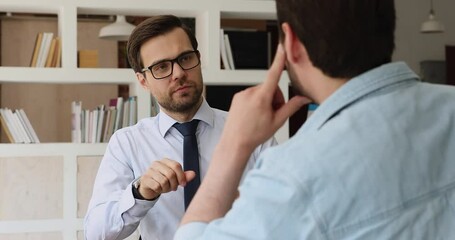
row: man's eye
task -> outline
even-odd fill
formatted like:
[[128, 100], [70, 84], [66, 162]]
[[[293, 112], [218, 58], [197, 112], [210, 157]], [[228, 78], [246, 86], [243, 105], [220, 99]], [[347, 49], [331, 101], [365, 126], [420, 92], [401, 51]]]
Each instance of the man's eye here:
[[160, 63], [158, 64], [153, 66], [153, 71], [164, 71], [168, 69], [169, 65], [168, 63]]
[[180, 63], [181, 62], [189, 61], [191, 59], [190, 55], [184, 55], [186, 56], [182, 56], [180, 59]]

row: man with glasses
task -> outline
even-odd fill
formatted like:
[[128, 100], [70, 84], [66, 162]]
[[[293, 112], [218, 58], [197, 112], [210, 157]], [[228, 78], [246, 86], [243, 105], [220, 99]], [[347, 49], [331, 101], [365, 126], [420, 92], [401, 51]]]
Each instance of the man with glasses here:
[[[203, 84], [198, 43], [193, 33], [175, 16], [167, 15], [148, 19], [138, 25], [131, 35], [127, 45], [128, 58], [141, 86], [156, 98], [161, 110], [157, 116], [140, 120], [135, 126], [120, 129], [111, 137], [96, 178], [92, 197], [85, 220], [85, 235], [87, 239], [123, 239], [133, 233], [141, 222], [140, 232], [143, 240], [160, 239], [172, 239], [187, 206], [207, 170], [215, 146], [221, 136], [227, 113], [210, 107], [202, 95]], [[180, 131], [179, 126], [187, 123], [196, 126], [197, 149], [199, 160], [196, 169], [187, 170], [184, 157], [186, 139]], [[251, 169], [260, 152], [266, 147], [276, 144], [273, 138], [254, 150], [246, 169]], [[194, 191], [188, 195], [189, 189], [194, 187]]]

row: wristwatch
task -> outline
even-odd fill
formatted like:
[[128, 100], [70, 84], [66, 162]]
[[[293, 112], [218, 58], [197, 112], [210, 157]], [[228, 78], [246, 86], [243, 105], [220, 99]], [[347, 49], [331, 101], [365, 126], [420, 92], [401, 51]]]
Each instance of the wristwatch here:
[[132, 193], [134, 197], [134, 198], [142, 200], [147, 200], [140, 194], [139, 190], [140, 182], [140, 178], [139, 178], [133, 182], [132, 187]]
[[140, 182], [140, 178], [136, 180], [132, 183], [132, 192], [135, 199], [144, 200], [153, 201], [159, 198], [161, 196], [159, 195], [152, 199], [147, 199], [142, 196], [139, 191]]
[[138, 190], [139, 190], [140, 182], [140, 178], [137, 179], [137, 180], [133, 182], [133, 187], [137, 189]]

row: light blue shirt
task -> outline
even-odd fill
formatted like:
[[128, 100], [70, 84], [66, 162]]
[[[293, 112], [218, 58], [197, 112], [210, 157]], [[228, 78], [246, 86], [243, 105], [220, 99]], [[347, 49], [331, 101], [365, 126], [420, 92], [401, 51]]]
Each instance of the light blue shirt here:
[[274, 240], [313, 239], [402, 239], [406, 240], [455, 239], [455, 88], [447, 85], [435, 85], [419, 82], [417, 76], [403, 63], [391, 63], [379, 67], [350, 80], [324, 102], [318, 108], [293, 138], [283, 144], [269, 149], [263, 153], [254, 169], [248, 173], [240, 189], [240, 198], [236, 200], [225, 218], [215, 220], [209, 224], [199, 223], [186, 224], [177, 231], [175, 239], [208, 239], [270, 239]]
[[[121, 129], [115, 132], [110, 140], [105, 154], [103, 158], [95, 181], [93, 193], [84, 223], [86, 238], [90, 240], [101, 239], [122, 239], [133, 233], [141, 221], [140, 231], [143, 240], [163, 240], [172, 239], [184, 213], [184, 203], [183, 188], [179, 187], [177, 191], [162, 194], [156, 201], [138, 200], [133, 198], [132, 191], [132, 182], [143, 174], [150, 166], [152, 162], [166, 158], [177, 161], [183, 166], [183, 137], [178, 130], [172, 127], [176, 121], [162, 111], [155, 117], [143, 119], [134, 126]], [[220, 137], [227, 115], [225, 111], [210, 108], [205, 99], [193, 119], [201, 119], [196, 132], [200, 156], [200, 167], [201, 179], [205, 176], [214, 149]], [[260, 152], [265, 148], [276, 144], [276, 140], [272, 139], [258, 147], [252, 155], [248, 164], [247, 170], [252, 168]]]

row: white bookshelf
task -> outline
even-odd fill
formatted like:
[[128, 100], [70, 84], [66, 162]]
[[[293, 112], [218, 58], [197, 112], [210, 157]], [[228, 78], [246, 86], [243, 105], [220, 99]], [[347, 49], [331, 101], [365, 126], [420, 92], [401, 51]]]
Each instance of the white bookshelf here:
[[[0, 83], [92, 83], [129, 84], [130, 96], [136, 95], [138, 100], [138, 119], [150, 116], [150, 94], [140, 87], [131, 69], [102, 68], [94, 69], [77, 68], [77, 14], [153, 16], [159, 14], [172, 14], [182, 17], [191, 17], [196, 19], [196, 33], [202, 58], [202, 68], [205, 85], [249, 85], [261, 83], [267, 74], [267, 70], [223, 70], [220, 66], [220, 46], [219, 36], [220, 18], [262, 19], [275, 19], [275, 1], [235, 0], [228, 1], [218, 0], [195, 0], [191, 1], [179, 0], [162, 1], [150, 0], [133, 0], [129, 1], [111, 0], [36, 0], [32, 2], [25, 0], [3, 0], [0, 4], [0, 12], [19, 12], [53, 14], [58, 16], [58, 35], [62, 40], [62, 64], [60, 68], [0, 67]], [[78, 164], [83, 167], [90, 162], [87, 158], [99, 159], [105, 151], [106, 144], [45, 143], [41, 144], [16, 144], [2, 143], [0, 147], [0, 168], [9, 169], [0, 175], [1, 194], [0, 207], [0, 240], [7, 239], [19, 240], [26, 239], [62, 239], [69, 240], [82, 239], [83, 221], [81, 211], [78, 207], [78, 181], [87, 178], [84, 189], [79, 189], [88, 198], [87, 192], [91, 192], [93, 172], [87, 172], [84, 178], [78, 175]], [[43, 202], [35, 202], [30, 199], [16, 198], [14, 186], [25, 174], [39, 174], [51, 186], [56, 186], [53, 196], [58, 204], [44, 212], [57, 213], [39, 217], [33, 216], [16, 216], [5, 208], [32, 209], [47, 205]], [[288, 124], [286, 123], [278, 132], [276, 136], [280, 143], [288, 138]], [[286, 99], [288, 95], [288, 83], [287, 74], [283, 73], [280, 86]], [[45, 162], [51, 174], [43, 176], [42, 171], [34, 161]], [[35, 195], [41, 192], [30, 191]], [[20, 166], [16, 170], [11, 166]], [[97, 171], [94, 163], [93, 171]]]

